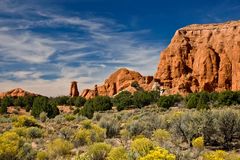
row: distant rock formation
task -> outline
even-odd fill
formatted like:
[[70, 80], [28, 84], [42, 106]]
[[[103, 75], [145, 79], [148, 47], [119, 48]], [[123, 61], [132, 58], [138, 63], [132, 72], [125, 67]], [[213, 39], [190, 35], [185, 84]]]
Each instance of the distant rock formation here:
[[77, 83], [78, 82], [75, 81], [71, 82], [70, 93], [69, 95], [72, 97], [76, 97], [80, 95], [79, 94]]
[[198, 92], [203, 90], [210, 91], [240, 90], [240, 21], [234, 21], [230, 22], [217, 24], [191, 25], [177, 30], [169, 45], [160, 55], [160, 62], [154, 78], [160, 79], [163, 86], [168, 94], [173, 94], [178, 93], [185, 94], [194, 92]]
[[93, 90], [89, 89], [85, 89], [81, 94], [81, 96], [87, 98], [87, 99], [95, 97], [96, 95], [107, 96], [113, 96], [120, 92], [121, 91], [126, 90], [132, 93], [136, 91], [136, 89], [132, 86], [130, 85], [134, 82], [137, 82], [141, 88], [142, 88], [145, 90], [151, 90], [153, 82], [153, 76], [143, 76], [139, 73], [134, 71], [131, 71], [125, 68], [121, 68], [109, 76], [109, 78], [105, 80], [104, 84], [99, 86], [97, 85], [96, 84]]
[[17, 97], [32, 96], [38, 96], [38, 94], [32, 93], [24, 90], [20, 88], [15, 88], [17, 89], [13, 89], [11, 90], [6, 92], [0, 93], [0, 98], [7, 97], [8, 96], [13, 97]]

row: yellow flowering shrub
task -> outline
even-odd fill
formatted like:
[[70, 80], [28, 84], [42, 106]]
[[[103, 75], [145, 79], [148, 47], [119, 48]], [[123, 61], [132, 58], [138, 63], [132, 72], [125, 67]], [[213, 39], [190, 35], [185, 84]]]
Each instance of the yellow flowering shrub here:
[[240, 155], [235, 153], [228, 153], [222, 150], [218, 150], [216, 151], [211, 151], [203, 154], [203, 160], [240, 160]]
[[107, 156], [111, 149], [111, 145], [101, 142], [99, 143], [95, 143], [89, 146], [88, 150], [86, 154], [87, 158], [86, 156], [85, 159], [89, 158], [91, 160], [105, 160]]
[[197, 149], [202, 150], [204, 147], [204, 137], [200, 136], [202, 137], [199, 137], [195, 139], [192, 140], [192, 146]]
[[35, 118], [31, 116], [21, 115], [20, 117], [19, 115], [14, 123], [14, 126], [17, 127], [28, 127], [35, 126], [39, 126], [39, 124], [38, 124], [36, 119]]
[[216, 151], [208, 152], [204, 154], [203, 155], [203, 160], [225, 160], [226, 156], [227, 158], [228, 153], [222, 150], [218, 150]]
[[116, 148], [112, 148], [108, 155], [107, 160], [126, 160], [128, 159], [128, 155], [126, 149], [125, 151], [124, 147], [114, 147]]
[[163, 148], [158, 147], [156, 148], [155, 149], [150, 151], [149, 154], [148, 154], [145, 156], [140, 158], [139, 160], [175, 160], [176, 158], [176, 156], [170, 153], [169, 152], [169, 151]]
[[47, 150], [49, 154], [50, 157], [56, 157], [66, 155], [71, 153], [71, 149], [73, 149], [73, 147], [72, 143], [71, 143], [68, 141], [64, 140], [60, 138], [57, 138], [47, 145]]
[[154, 147], [153, 143], [150, 139], [146, 138], [138, 138], [134, 140], [131, 144], [131, 150], [139, 156], [141, 157], [147, 155], [151, 149], [152, 150]]
[[166, 122], [170, 124], [171, 122], [175, 120], [180, 118], [184, 112], [180, 111], [173, 111], [169, 112], [166, 116], [165, 114], [166, 118]]
[[18, 149], [19, 151], [21, 141], [19, 140], [21, 140], [17, 133], [11, 131], [7, 131], [9, 132], [6, 132], [1, 135], [0, 136], [0, 159], [7, 159], [5, 160], [10, 159], [8, 160], [12, 159], [16, 159], [17, 153], [18, 155]]
[[39, 151], [37, 154], [37, 160], [45, 160], [49, 159], [48, 156], [47, 152], [43, 151]]
[[27, 136], [28, 128], [26, 127], [16, 127], [12, 129], [11, 130], [11, 131], [16, 133], [21, 137], [26, 137]]
[[154, 131], [153, 134], [153, 138], [157, 141], [161, 143], [162, 142], [170, 139], [171, 138], [171, 134], [167, 131], [163, 129], [158, 129]]
[[106, 130], [102, 128], [95, 124], [89, 123], [89, 121], [84, 121], [86, 122], [84, 127], [85, 128], [81, 128], [74, 136], [74, 142], [75, 146], [88, 145], [93, 143], [94, 142], [102, 142], [106, 136]]

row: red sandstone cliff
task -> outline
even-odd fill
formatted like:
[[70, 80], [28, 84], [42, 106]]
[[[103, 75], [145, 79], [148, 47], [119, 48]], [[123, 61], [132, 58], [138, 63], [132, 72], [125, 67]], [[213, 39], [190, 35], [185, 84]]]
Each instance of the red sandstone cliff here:
[[0, 98], [7, 96], [15, 97], [30, 96], [37, 96], [37, 94], [31, 93], [20, 88], [15, 88], [17, 89], [13, 89], [11, 90], [6, 92], [0, 93]]
[[240, 21], [226, 22], [228, 23], [216, 24], [192, 25], [177, 30], [169, 45], [160, 55], [160, 62], [154, 78], [160, 79], [168, 93], [172, 94], [175, 93], [182, 93], [180, 94], [202, 91], [200, 90], [212, 91], [235, 90], [240, 90]]
[[110, 77], [106, 79], [103, 85], [99, 86], [95, 85], [94, 89], [85, 89], [81, 94], [81, 96], [87, 98], [91, 98], [97, 95], [108, 96], [112, 96], [120, 92], [121, 91], [126, 90], [132, 92], [132, 93], [136, 91], [136, 88], [132, 87], [131, 84], [136, 81], [139, 85], [139, 86], [145, 90], [151, 90], [151, 89], [153, 82], [153, 77], [151, 76], [143, 76], [139, 73], [134, 71], [131, 71], [125, 68], [121, 68], [109, 76]]

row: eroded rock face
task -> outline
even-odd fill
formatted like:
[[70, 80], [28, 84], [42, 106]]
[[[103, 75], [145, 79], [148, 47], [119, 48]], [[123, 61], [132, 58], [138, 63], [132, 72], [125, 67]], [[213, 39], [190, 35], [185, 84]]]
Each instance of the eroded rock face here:
[[166, 93], [172, 94], [179, 93], [183, 94], [187, 93], [196, 92], [204, 90], [209, 91], [238, 90], [240, 89], [240, 21], [233, 21], [230, 22], [219, 24], [191, 25], [177, 30], [170, 44], [160, 55], [160, 62], [155, 77], [160, 80], [166, 90]]
[[126, 90], [132, 93], [136, 91], [136, 89], [130, 85], [134, 82], [137, 82], [141, 88], [142, 88], [145, 90], [151, 90], [153, 82], [153, 76], [143, 76], [139, 73], [134, 71], [131, 71], [125, 68], [121, 68], [109, 76], [109, 78], [105, 80], [104, 84], [100, 86], [95, 85], [94, 89], [93, 90], [89, 89], [85, 89], [82, 93], [81, 96], [87, 98], [87, 99], [95, 97], [96, 95], [107, 96], [113, 96], [120, 92], [124, 90]]
[[11, 90], [6, 92], [0, 93], [0, 98], [8, 96], [11, 97], [17, 97], [32, 96], [38, 96], [38, 94], [31, 93], [20, 88], [15, 88], [17, 89], [13, 89]]
[[78, 90], [77, 83], [78, 82], [74, 81], [71, 83], [70, 92], [70, 96], [73, 97], [79, 96], [79, 91]]

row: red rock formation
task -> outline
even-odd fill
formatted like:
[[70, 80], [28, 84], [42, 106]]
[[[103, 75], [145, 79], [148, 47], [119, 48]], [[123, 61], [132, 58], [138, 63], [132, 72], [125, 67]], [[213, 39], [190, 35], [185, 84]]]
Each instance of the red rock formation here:
[[13, 89], [11, 90], [6, 92], [0, 93], [0, 98], [7, 96], [13, 97], [17, 97], [30, 96], [38, 96], [38, 94], [32, 93], [31, 93], [20, 88], [15, 88], [17, 89]]
[[160, 62], [155, 77], [161, 80], [161, 82], [169, 94], [177, 93], [186, 94], [184, 93], [196, 92], [204, 90], [209, 91], [238, 90], [240, 89], [240, 21], [226, 22], [228, 23], [216, 24], [192, 25], [177, 30], [169, 45], [160, 55]]
[[78, 82], [75, 81], [71, 82], [70, 92], [70, 96], [73, 97], [79, 96], [79, 91], [78, 90], [77, 83]]
[[121, 91], [126, 90], [131, 92], [135, 92], [136, 90], [135, 88], [131, 86], [132, 83], [136, 81], [139, 85], [139, 86], [145, 90], [151, 90], [153, 82], [153, 77], [151, 76], [147, 76], [145, 77], [140, 74], [140, 73], [133, 71], [131, 71], [125, 68], [121, 68], [109, 76], [109, 78], [105, 80], [104, 84], [100, 86], [95, 85], [95, 86], [94, 90], [86, 89], [82, 92], [81, 96], [87, 98], [87, 99], [92, 98], [97, 95], [108, 96], [113, 96], [120, 92]]

